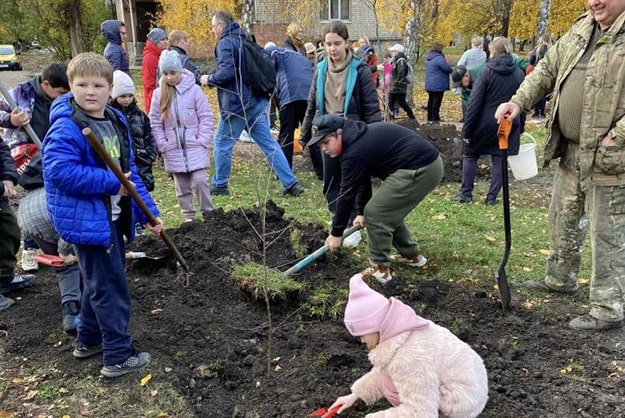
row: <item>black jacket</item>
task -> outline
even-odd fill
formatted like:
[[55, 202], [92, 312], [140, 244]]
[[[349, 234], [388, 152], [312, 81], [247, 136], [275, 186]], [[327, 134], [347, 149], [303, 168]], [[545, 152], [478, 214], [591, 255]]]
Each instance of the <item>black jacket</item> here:
[[8, 198], [4, 197], [5, 189], [3, 181], [6, 180], [12, 181], [14, 185], [17, 184], [18, 175], [13, 158], [12, 158], [9, 146], [0, 137], [0, 209], [5, 208], [9, 202]]
[[[475, 156], [486, 154], [499, 154], [499, 150], [497, 134], [498, 126], [494, 116], [496, 110], [499, 105], [510, 100], [524, 79], [524, 72], [514, 63], [512, 55], [498, 55], [490, 59], [474, 84], [469, 100], [469, 105], [462, 131], [462, 137], [470, 139], [470, 144], [463, 144], [463, 154]], [[513, 122], [513, 127], [509, 139], [508, 155], [518, 155], [521, 130], [520, 117], [517, 117]]]
[[407, 78], [409, 70], [407, 56], [403, 53], [398, 53], [391, 61], [392, 66], [391, 75], [390, 93], [401, 94], [406, 94], [407, 92], [408, 81]]
[[333, 221], [331, 234], [335, 236], [341, 236], [347, 225], [354, 203], [359, 215], [364, 214], [364, 207], [372, 196], [371, 177], [376, 177], [384, 180], [398, 170], [403, 169], [415, 170], [429, 165], [438, 158], [439, 153], [435, 146], [412, 130], [396, 124], [381, 122], [369, 124], [359, 121], [345, 120], [343, 127], [342, 142], [342, 153], [340, 157], [342, 180], [336, 212]]
[[132, 144], [135, 162], [139, 174], [149, 192], [153, 191], [155, 186], [152, 168], [157, 156], [157, 151], [152, 133], [149, 118], [137, 105], [135, 100], [130, 105], [124, 108], [115, 102], [111, 102], [112, 106], [120, 110], [125, 116], [133, 138]]

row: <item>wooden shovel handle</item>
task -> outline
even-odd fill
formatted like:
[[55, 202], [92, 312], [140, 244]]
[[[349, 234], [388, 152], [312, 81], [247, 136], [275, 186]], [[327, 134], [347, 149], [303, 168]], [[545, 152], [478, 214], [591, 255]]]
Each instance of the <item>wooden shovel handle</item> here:
[[[158, 221], [138, 193], [133, 185], [120, 168], [113, 160], [103, 146], [88, 127], [82, 130], [83, 135], [86, 137], [91, 147], [112, 171], [127, 191], [129, 195], [133, 198], [147, 218], [152, 227], [158, 225]], [[188, 274], [190, 271], [188, 265], [174, 244], [167, 235], [163, 228], [159, 235], [172, 254]]]

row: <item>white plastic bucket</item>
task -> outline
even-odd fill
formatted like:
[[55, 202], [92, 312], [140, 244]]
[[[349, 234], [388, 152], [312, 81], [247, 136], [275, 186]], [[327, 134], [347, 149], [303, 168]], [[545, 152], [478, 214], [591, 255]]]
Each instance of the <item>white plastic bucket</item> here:
[[530, 139], [533, 143], [521, 144], [518, 155], [508, 157], [508, 162], [514, 177], [517, 180], [525, 180], [533, 177], [538, 174], [538, 169], [536, 153], [536, 140], [531, 134], [524, 132], [521, 138], [526, 137]]

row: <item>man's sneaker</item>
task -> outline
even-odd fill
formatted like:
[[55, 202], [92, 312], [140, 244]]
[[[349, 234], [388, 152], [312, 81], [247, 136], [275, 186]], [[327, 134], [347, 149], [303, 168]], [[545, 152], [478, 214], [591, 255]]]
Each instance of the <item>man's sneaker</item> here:
[[391, 272], [389, 267], [384, 267], [386, 266], [372, 264], [367, 268], [360, 273], [364, 279], [372, 277], [376, 279], [379, 283], [384, 284], [388, 283], [392, 278]]
[[221, 195], [226, 196], [230, 194], [227, 186], [220, 187], [213, 184], [211, 186], [211, 195]]
[[80, 359], [85, 359], [96, 355], [102, 353], [102, 346], [100, 345], [91, 346], [87, 346], [77, 341], [75, 348], [72, 354], [75, 358]]
[[78, 326], [80, 323], [80, 310], [78, 301], [69, 301], [62, 304], [63, 323], [63, 328], [66, 333], [70, 333], [75, 334]]
[[104, 377], [110, 378], [114, 378], [143, 369], [145, 367], [150, 364], [151, 360], [150, 354], [146, 352], [139, 352], [132, 356], [122, 363], [112, 366], [103, 366], [100, 372]]
[[451, 201], [462, 203], [471, 203], [472, 201], [472, 197], [470, 196], [465, 195], [461, 193], [458, 193], [451, 198]]
[[289, 187], [284, 189], [281, 194], [284, 196], [286, 195], [290, 195], [294, 197], [298, 196], [304, 192], [304, 188], [298, 183], [297, 182], [295, 183]]
[[0, 294], [0, 311], [3, 311], [7, 309], [12, 306], [15, 302], [13, 299], [6, 297], [5, 297]]
[[350, 235], [343, 239], [342, 244], [343, 247], [351, 249], [356, 248], [359, 244], [362, 238], [361, 232], [359, 231], [355, 231]]
[[542, 291], [552, 293], [558, 293], [571, 296], [576, 296], [577, 292], [577, 289], [569, 290], [561, 290], [553, 288], [548, 285], [547, 284], [544, 279], [539, 280], [528, 280], [523, 282], [523, 286], [529, 290], [538, 291]]
[[35, 249], [24, 249], [22, 253], [22, 258], [21, 265], [24, 272], [36, 271], [39, 269], [39, 265], [35, 259], [35, 257], [37, 250]]
[[396, 254], [391, 256], [391, 260], [411, 267], [417, 267], [421, 268], [421, 267], [425, 266], [428, 260], [424, 256], [420, 254], [413, 256], [405, 256], [400, 254]]
[[623, 327], [623, 320], [617, 321], [606, 321], [595, 318], [589, 314], [585, 314], [574, 319], [569, 322], [568, 327], [575, 330], [592, 331], [598, 331], [611, 329], [615, 328], [619, 328]]
[[0, 294], [3, 294], [33, 286], [36, 278], [33, 274], [28, 274], [26, 275], [17, 275], [6, 277], [0, 278]]

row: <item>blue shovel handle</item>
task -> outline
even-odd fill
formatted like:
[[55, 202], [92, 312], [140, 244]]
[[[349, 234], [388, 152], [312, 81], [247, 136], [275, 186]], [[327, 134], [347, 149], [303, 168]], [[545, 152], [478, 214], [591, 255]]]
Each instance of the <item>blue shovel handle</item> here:
[[[289, 276], [300, 271], [329, 250], [329, 246], [326, 244], [321, 247], [311, 254], [307, 256], [296, 264], [283, 273], [288, 276]], [[342, 236], [342, 240], [360, 229], [360, 226], [353, 226], [346, 230], [345, 230]]]

